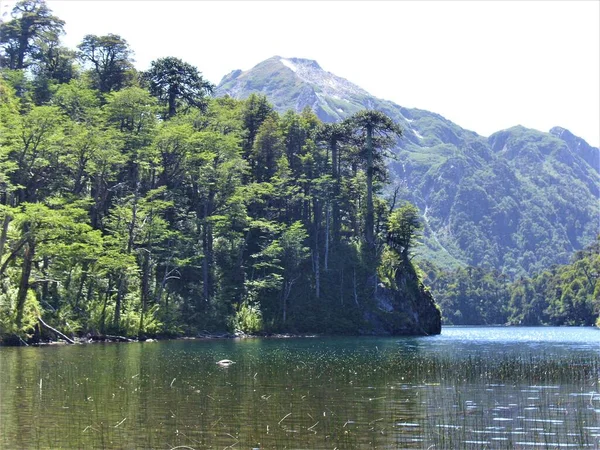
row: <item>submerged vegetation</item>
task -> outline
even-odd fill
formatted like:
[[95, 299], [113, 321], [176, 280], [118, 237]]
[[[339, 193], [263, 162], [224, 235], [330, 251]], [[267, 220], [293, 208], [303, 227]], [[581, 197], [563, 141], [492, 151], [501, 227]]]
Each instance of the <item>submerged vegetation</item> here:
[[[0, 140], [0, 336], [16, 340], [39, 339], [44, 322], [68, 335], [96, 334], [134, 336], [193, 334], [206, 330], [277, 331], [377, 332], [365, 317], [375, 307], [379, 273], [413, 271], [409, 256], [418, 222], [401, 225], [406, 207], [393, 212], [395, 204], [377, 195], [387, 178], [384, 157], [402, 131], [385, 114], [375, 111], [362, 111], [340, 124], [323, 124], [311, 110], [278, 114], [263, 96], [253, 95], [245, 101], [210, 97], [213, 87], [196, 68], [174, 57], [156, 59], [147, 72], [137, 72], [132, 65], [133, 51], [122, 37], [86, 35], [75, 51], [60, 45], [63, 22], [52, 14], [43, 0], [23, 0], [16, 4], [11, 20], [1, 24]], [[419, 280], [413, 277], [406, 287], [418, 291]], [[391, 251], [396, 257], [381, 258]]]
[[223, 448], [234, 445], [240, 448], [373, 448], [432, 449], [597, 448], [600, 443], [598, 373], [600, 366], [597, 331], [579, 328], [544, 330], [504, 328], [455, 328], [440, 336], [428, 338], [374, 338], [254, 339], [207, 341], [184, 340], [87, 347], [75, 346], [46, 349], [26, 348], [2, 349], [0, 380], [5, 390], [1, 399], [0, 448], [135, 448]]

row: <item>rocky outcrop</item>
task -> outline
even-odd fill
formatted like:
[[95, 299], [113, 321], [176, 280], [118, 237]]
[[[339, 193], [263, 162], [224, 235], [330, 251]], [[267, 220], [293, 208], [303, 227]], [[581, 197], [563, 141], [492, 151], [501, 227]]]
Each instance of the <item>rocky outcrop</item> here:
[[441, 333], [441, 313], [431, 294], [420, 281], [411, 266], [408, 270], [398, 270], [396, 277], [396, 289], [387, 288], [382, 284], [378, 285], [375, 295], [375, 308], [365, 313], [366, 329], [362, 330], [363, 334], [378, 335], [436, 335]]

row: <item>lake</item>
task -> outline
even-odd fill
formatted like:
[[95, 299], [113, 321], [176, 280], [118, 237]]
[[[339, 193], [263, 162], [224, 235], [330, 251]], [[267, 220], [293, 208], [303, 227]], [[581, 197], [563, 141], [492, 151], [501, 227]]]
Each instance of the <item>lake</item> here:
[[[440, 336], [411, 338], [397, 337], [347, 337], [227, 340], [183, 340], [146, 343], [75, 345], [40, 348], [0, 348], [0, 447], [4, 449], [37, 448], [154, 448], [158, 449], [253, 448], [414, 448], [419, 449], [600, 448], [600, 330], [591, 328], [445, 327]], [[224, 369], [215, 363], [224, 358], [236, 363]]]

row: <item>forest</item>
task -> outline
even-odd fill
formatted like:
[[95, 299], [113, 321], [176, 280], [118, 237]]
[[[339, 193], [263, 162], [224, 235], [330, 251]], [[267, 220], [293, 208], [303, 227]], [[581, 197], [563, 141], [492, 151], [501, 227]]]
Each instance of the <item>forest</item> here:
[[[368, 333], [368, 312], [377, 308], [377, 288], [403, 292], [415, 302], [424, 280], [443, 300], [444, 316], [449, 323], [474, 323], [465, 317], [477, 297], [464, 293], [460, 272], [445, 275], [427, 267], [417, 268], [412, 258], [423, 228], [417, 207], [383, 194], [387, 178], [386, 161], [403, 130], [381, 111], [363, 110], [338, 123], [322, 123], [312, 111], [277, 113], [264, 96], [253, 94], [244, 100], [213, 96], [214, 86], [193, 66], [175, 57], [157, 58], [144, 72], [134, 69], [134, 52], [123, 37], [87, 35], [74, 50], [60, 44], [65, 22], [53, 15], [44, 0], [22, 0], [15, 5], [11, 19], [0, 24], [0, 338], [5, 343], [37, 341], [59, 330], [67, 336], [106, 335], [137, 337], [196, 335], [224, 331], [250, 333]], [[494, 304], [494, 308], [479, 308], [490, 317], [472, 319], [477, 323], [547, 323], [590, 324], [598, 314], [597, 272], [597, 258], [583, 271], [554, 270], [551, 274], [498, 287], [482, 301]], [[567, 277], [574, 307], [564, 308]], [[561, 279], [550, 285], [543, 280], [557, 276]]]
[[197, 68], [175, 57], [158, 58], [146, 71], [134, 70], [133, 51], [123, 37], [87, 35], [74, 51], [60, 45], [64, 22], [54, 15], [43, 0], [24, 0], [15, 5], [11, 20], [1, 24], [0, 150], [0, 332], [6, 342], [34, 340], [53, 329], [68, 335], [112, 335], [134, 337], [192, 335], [223, 330], [246, 332], [300, 332], [357, 333], [365, 327], [364, 315], [375, 302], [373, 292], [379, 284], [392, 288], [397, 270], [416, 274], [409, 257], [421, 227], [416, 207], [377, 196], [386, 180], [385, 156], [403, 131], [382, 112], [362, 111], [340, 124], [324, 124], [311, 112], [277, 114], [264, 96], [254, 95], [243, 101], [212, 97], [213, 85], [204, 79]]
[[424, 282], [431, 290], [436, 301], [442, 310], [444, 323], [458, 325], [498, 325], [502, 324], [534, 326], [541, 325], [571, 325], [600, 326], [600, 284], [598, 280], [600, 272], [600, 241], [598, 238], [595, 243], [573, 255], [569, 264], [553, 266], [530, 277], [522, 276], [515, 280], [497, 271], [468, 266], [449, 271], [440, 269], [433, 263], [426, 261], [419, 263], [424, 272], [423, 277]]

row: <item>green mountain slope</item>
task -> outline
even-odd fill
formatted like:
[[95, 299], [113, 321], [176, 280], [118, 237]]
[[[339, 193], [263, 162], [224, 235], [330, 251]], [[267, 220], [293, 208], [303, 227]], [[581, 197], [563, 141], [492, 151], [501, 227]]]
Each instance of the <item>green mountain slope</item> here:
[[487, 138], [466, 130], [437, 114], [427, 111], [402, 107], [392, 102], [376, 98], [352, 83], [323, 70], [315, 61], [305, 59], [273, 57], [244, 72], [237, 70], [224, 77], [217, 90], [217, 95], [229, 95], [236, 98], [245, 98], [252, 93], [264, 93], [279, 111], [294, 110], [298, 112], [309, 105], [323, 121], [337, 121], [363, 108], [371, 108], [385, 112], [403, 127], [404, 133], [396, 148], [396, 158], [388, 163], [399, 196], [418, 205], [426, 225], [425, 242], [420, 255], [443, 267], [470, 265], [498, 269], [512, 277], [534, 273], [553, 264], [565, 264], [572, 253], [591, 243], [599, 231], [600, 204], [600, 151], [566, 130], [556, 126], [548, 134], [519, 126], [498, 132]]

